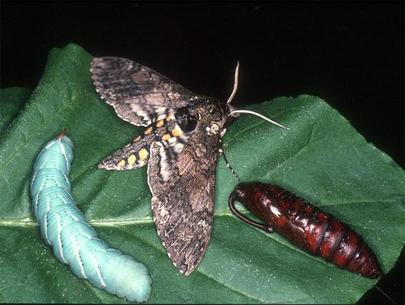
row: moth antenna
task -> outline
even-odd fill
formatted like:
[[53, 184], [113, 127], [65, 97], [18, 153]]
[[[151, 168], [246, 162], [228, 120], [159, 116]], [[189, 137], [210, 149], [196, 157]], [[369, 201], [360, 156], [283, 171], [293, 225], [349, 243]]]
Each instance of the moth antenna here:
[[242, 114], [249, 114], [254, 115], [267, 121], [273, 124], [286, 129], [289, 130], [289, 128], [281, 124], [276, 122], [265, 116], [253, 111], [240, 109], [234, 109], [236, 110], [232, 110], [229, 115], [231, 115], [231, 116], [235, 114], [241, 113]]
[[229, 104], [233, 99], [237, 91], [238, 87], [239, 68], [239, 61], [237, 61], [237, 64], [235, 69], [234, 78], [234, 86], [231, 94], [228, 99], [226, 103]]
[[[241, 110], [235, 109], [230, 112], [230, 117], [234, 114], [239, 113], [251, 114], [259, 117], [269, 122], [278, 126], [286, 129], [289, 130], [289, 128], [266, 117], [256, 112], [248, 110]], [[234, 97], [236, 93], [238, 88], [239, 70], [239, 61], [237, 61], [237, 64], [235, 69], [234, 78], [234, 86], [232, 92], [227, 101], [227, 104], [230, 104]]]

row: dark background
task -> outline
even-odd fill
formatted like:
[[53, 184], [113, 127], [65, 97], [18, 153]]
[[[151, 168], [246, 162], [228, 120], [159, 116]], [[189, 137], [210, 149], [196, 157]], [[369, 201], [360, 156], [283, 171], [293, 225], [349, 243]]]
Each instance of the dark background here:
[[[77, 43], [95, 56], [118, 56], [127, 57], [151, 67], [197, 93], [212, 95], [225, 99], [230, 93], [233, 83], [233, 71], [237, 59], [241, 63], [239, 89], [234, 104], [238, 106], [260, 102], [279, 96], [296, 96], [303, 93], [319, 96], [344, 115], [365, 138], [392, 157], [399, 165], [404, 165], [404, 3], [394, 3], [244, 3], [194, 4], [134, 3], [24, 3], [2, 2], [1, 7], [1, 87], [18, 86], [35, 87], [43, 72], [49, 50], [54, 47], [62, 47], [71, 42]], [[404, 273], [403, 254], [395, 269], [378, 283], [379, 287], [399, 304], [403, 301]], [[377, 303], [384, 304], [390, 301], [375, 288], [360, 300], [361, 304]]]

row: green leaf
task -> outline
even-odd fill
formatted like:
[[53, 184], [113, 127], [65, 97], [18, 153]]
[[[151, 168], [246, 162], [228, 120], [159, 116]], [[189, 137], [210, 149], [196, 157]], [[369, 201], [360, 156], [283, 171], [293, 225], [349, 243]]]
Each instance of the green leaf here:
[[21, 110], [31, 93], [31, 90], [27, 88], [17, 87], [12, 88], [0, 89], [0, 134], [4, 131]]
[[[150, 199], [145, 168], [124, 172], [99, 171], [96, 166], [99, 161], [128, 142], [143, 131], [119, 119], [112, 108], [99, 99], [91, 82], [89, 72], [90, 55], [76, 45], [69, 45], [65, 48], [52, 50], [45, 72], [38, 86], [26, 105], [9, 127], [0, 136], [0, 261], [0, 302], [85, 303], [115, 303], [124, 301], [93, 287], [89, 283], [74, 276], [67, 267], [53, 257], [51, 248], [47, 247], [40, 238], [38, 226], [31, 216], [30, 199], [28, 189], [33, 161], [43, 144], [65, 128], [75, 144], [75, 154], [71, 175], [73, 193], [80, 208], [103, 239], [113, 246], [145, 263], [151, 272], [154, 287], [149, 303], [354, 303], [377, 282], [335, 267], [296, 248], [278, 234], [267, 234], [252, 228], [236, 219], [226, 207], [227, 197], [237, 183], [221, 157], [217, 167], [216, 200], [214, 224], [210, 246], [200, 266], [191, 276], [186, 277], [177, 272], [167, 256], [157, 236], [151, 216]], [[296, 98], [283, 97], [248, 108], [269, 116], [291, 129], [286, 131], [253, 117], [238, 119], [229, 129], [224, 139], [224, 147], [230, 162], [243, 181], [273, 182], [303, 197], [352, 226], [366, 240], [380, 261], [384, 272], [388, 272], [398, 257], [405, 240], [405, 173], [391, 158], [370, 144], [337, 112], [317, 97], [303, 95]]]

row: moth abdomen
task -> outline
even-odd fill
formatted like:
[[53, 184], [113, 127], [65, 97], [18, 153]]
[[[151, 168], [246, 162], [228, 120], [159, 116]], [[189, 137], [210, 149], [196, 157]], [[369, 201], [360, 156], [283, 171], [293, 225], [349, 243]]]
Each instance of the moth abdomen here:
[[[279, 233], [301, 249], [315, 256], [319, 256], [337, 266], [370, 278], [375, 278], [381, 275], [381, 270], [378, 262], [372, 251], [358, 234], [347, 225], [329, 214], [320, 210], [305, 200], [275, 185], [260, 183], [244, 183], [237, 186], [229, 199], [229, 206], [235, 215], [252, 225], [267, 231], [275, 231]], [[265, 223], [260, 224], [245, 218], [234, 207], [234, 200], [241, 201], [253, 214]]]

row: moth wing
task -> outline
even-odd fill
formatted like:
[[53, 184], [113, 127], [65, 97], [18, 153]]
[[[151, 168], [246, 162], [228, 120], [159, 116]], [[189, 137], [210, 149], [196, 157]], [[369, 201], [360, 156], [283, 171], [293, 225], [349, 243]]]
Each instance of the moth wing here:
[[113, 57], [99, 57], [92, 60], [90, 69], [93, 82], [102, 99], [112, 106], [120, 118], [133, 124], [139, 126], [145, 126], [149, 125], [156, 120], [159, 115], [166, 113], [169, 108], [175, 109], [186, 106], [196, 95], [182, 86], [174, 82], [152, 69], [125, 58]]
[[216, 149], [218, 147], [219, 137], [211, 136], [209, 140], [204, 129], [203, 132], [197, 132], [192, 135], [179, 153], [175, 158], [171, 157], [171, 149], [162, 142], [158, 142], [153, 145], [151, 151], [151, 157], [148, 164], [148, 182], [152, 195], [152, 210], [157, 231], [163, 245], [166, 249], [169, 257], [180, 272], [189, 275], [197, 266], [202, 259], [207, 249], [211, 234], [214, 202], [215, 198], [215, 169], [218, 153]]

